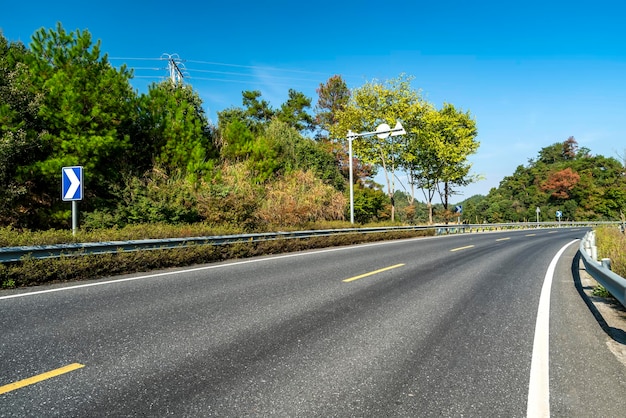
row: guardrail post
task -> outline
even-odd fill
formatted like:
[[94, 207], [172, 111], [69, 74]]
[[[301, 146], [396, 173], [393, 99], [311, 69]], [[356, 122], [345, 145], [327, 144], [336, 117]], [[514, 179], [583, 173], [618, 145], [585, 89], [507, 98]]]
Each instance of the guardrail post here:
[[583, 247], [585, 251], [588, 255], [591, 255], [591, 244], [588, 239], [584, 239], [583, 243]]
[[611, 265], [611, 259], [609, 258], [603, 258], [602, 257], [601, 262], [602, 267], [609, 269], [607, 270], [612, 270]]
[[591, 247], [591, 252], [590, 254], [592, 259], [597, 262], [598, 261], [598, 257], [597, 246], [593, 245]]

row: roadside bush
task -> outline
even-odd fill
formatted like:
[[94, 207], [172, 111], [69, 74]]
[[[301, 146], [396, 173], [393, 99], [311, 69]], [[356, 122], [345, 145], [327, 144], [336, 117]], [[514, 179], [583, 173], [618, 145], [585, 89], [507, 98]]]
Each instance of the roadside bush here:
[[202, 220], [197, 209], [196, 187], [197, 183], [194, 179], [185, 177], [180, 174], [169, 177], [163, 170], [155, 168], [141, 177], [126, 177], [124, 186], [115, 193], [118, 202], [115, 209], [107, 211], [96, 211], [85, 214], [82, 224], [86, 229], [120, 227], [130, 224], [161, 223], [170, 223], [174, 224], [198, 222]]
[[198, 245], [173, 249], [129, 252], [113, 254], [81, 255], [41, 260], [26, 258], [19, 262], [0, 264], [0, 288], [8, 288], [30, 286], [59, 282], [104, 278], [123, 274], [140, 272], [241, 258], [303, 250], [386, 240], [409, 238], [434, 234], [433, 230], [419, 230], [417, 231], [400, 231], [381, 233], [356, 233], [301, 239], [282, 239], [260, 242], [244, 242], [225, 246]]
[[[354, 218], [356, 222], [361, 224], [371, 222], [386, 220], [390, 218], [390, 213], [386, 206], [390, 208], [389, 199], [383, 191], [373, 188], [357, 185], [354, 189]], [[349, 204], [346, 207], [346, 211], [350, 211]], [[347, 212], [347, 217], [349, 220], [349, 212]]]
[[343, 220], [343, 212], [346, 204], [346, 200], [343, 194], [316, 177], [313, 172], [297, 170], [286, 174], [278, 181], [267, 184], [265, 191], [266, 198], [256, 213], [259, 219], [268, 225], [283, 226], [302, 226], [311, 222], [335, 220]]
[[63, 230], [33, 231], [16, 229], [11, 227], [0, 228], [0, 247], [8, 247], [70, 243], [112, 241], [144, 239], [178, 238], [235, 234], [242, 233], [243, 230], [227, 225], [216, 226], [204, 223], [197, 223], [193, 224], [176, 225], [164, 224], [141, 224], [127, 225], [122, 228], [99, 229], [89, 230], [80, 228], [74, 236], [69, 229]]
[[253, 175], [246, 163], [236, 163], [234, 164], [225, 164], [214, 179], [204, 181], [196, 192], [198, 213], [205, 223], [216, 225], [228, 225], [246, 232], [260, 231], [260, 223], [255, 212], [265, 197], [264, 186], [252, 182]]

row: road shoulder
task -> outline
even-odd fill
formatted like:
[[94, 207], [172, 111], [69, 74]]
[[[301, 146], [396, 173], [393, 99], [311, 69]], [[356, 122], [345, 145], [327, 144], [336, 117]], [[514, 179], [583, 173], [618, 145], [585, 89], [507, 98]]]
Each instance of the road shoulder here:
[[593, 294], [594, 289], [598, 286], [598, 282], [590, 275], [586, 271], [582, 260], [578, 260], [579, 275], [578, 280], [575, 279], [576, 285], [584, 300], [598, 322], [609, 338], [606, 343], [609, 349], [622, 364], [626, 368], [626, 308], [618, 301], [614, 298], [610, 297], [601, 297]]

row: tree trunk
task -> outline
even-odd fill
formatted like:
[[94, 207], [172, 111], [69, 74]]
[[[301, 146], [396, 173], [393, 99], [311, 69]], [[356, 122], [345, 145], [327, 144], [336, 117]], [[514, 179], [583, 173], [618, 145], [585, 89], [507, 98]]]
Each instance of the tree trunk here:
[[429, 217], [429, 225], [432, 225], [433, 223], [433, 209], [431, 201], [428, 201], [427, 204], [428, 211]]

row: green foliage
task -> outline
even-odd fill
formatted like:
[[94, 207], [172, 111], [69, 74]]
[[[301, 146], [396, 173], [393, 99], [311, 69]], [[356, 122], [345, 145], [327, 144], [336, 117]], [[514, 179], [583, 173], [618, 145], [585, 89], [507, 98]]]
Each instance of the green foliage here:
[[142, 155], [138, 155], [146, 169], [148, 164], [153, 162], [166, 170], [168, 174], [178, 173], [199, 177], [209, 174], [213, 170], [216, 151], [213, 141], [213, 129], [210, 125], [204, 111], [201, 100], [198, 95], [190, 86], [176, 85], [167, 81], [162, 83], [150, 85], [148, 94], [140, 97], [140, 110], [143, 126], [141, 140], [136, 143], [135, 149], [140, 150]]
[[310, 131], [314, 130], [314, 119], [306, 110], [311, 107], [311, 99], [307, 97], [302, 93], [289, 88], [288, 99], [282, 105], [276, 116], [278, 120], [285, 123], [299, 132]]
[[540, 208], [539, 221], [556, 221], [555, 213], [559, 209], [563, 214], [563, 220], [579, 221], [584, 220], [618, 220], [621, 212], [626, 211], [626, 178], [622, 164], [617, 159], [600, 156], [592, 156], [589, 150], [578, 151], [575, 139], [571, 137], [564, 142], [551, 145], [540, 150], [537, 160], [530, 160], [528, 166], [519, 166], [512, 175], [504, 178], [497, 189], [492, 189], [476, 209], [471, 208], [464, 210], [467, 219], [480, 219], [486, 222], [501, 222], [536, 221], [536, 208]]
[[[470, 173], [471, 165], [468, 161], [468, 157], [478, 149], [479, 144], [476, 140], [476, 124], [469, 113], [458, 110], [451, 104], [445, 104], [439, 111], [429, 107], [421, 119], [421, 123], [414, 128], [408, 144], [408, 157], [405, 161], [405, 167], [409, 173], [413, 184], [422, 189], [430, 206], [436, 191], [440, 195], [444, 210], [448, 210], [449, 197], [455, 193], [454, 187], [467, 185], [478, 179]], [[432, 222], [432, 214], [429, 214], [429, 222]]]
[[245, 110], [245, 115], [252, 120], [256, 128], [255, 131], [258, 131], [259, 127], [268, 123], [274, 116], [276, 112], [273, 110], [268, 102], [264, 100], [259, 100], [261, 96], [261, 91], [244, 91], [242, 93], [243, 99], [242, 99]]
[[261, 134], [266, 127], [274, 120], [281, 121], [299, 132], [302, 132], [314, 129], [314, 118], [306, 111], [311, 105], [311, 99], [307, 97], [302, 93], [290, 88], [287, 101], [281, 105], [280, 109], [276, 110], [272, 109], [268, 102], [261, 99], [261, 91], [246, 91], [242, 92], [244, 108], [230, 108], [218, 113], [220, 121], [219, 126], [220, 132], [224, 133], [224, 130], [232, 121], [237, 120], [244, 124], [254, 135]]
[[611, 298], [612, 296], [610, 293], [604, 286], [600, 285], [597, 285], [593, 288], [592, 293], [593, 295], [598, 297], [607, 298]]
[[276, 151], [276, 157], [280, 161], [276, 164], [286, 173], [296, 170], [311, 170], [322, 180], [336, 189], [341, 191], [345, 189], [345, 180], [341, 173], [333, 155], [324, 144], [302, 136], [296, 129], [283, 122], [274, 119], [268, 126], [263, 135], [272, 145]]
[[100, 42], [93, 45], [89, 33], [78, 30], [68, 34], [59, 23], [55, 31], [42, 29], [35, 34], [31, 45], [34, 55], [34, 61], [31, 66], [31, 76], [44, 95], [39, 113], [45, 124], [47, 133], [43, 136], [47, 155], [23, 171], [33, 170], [36, 175], [57, 179], [62, 166], [83, 165], [88, 175], [87, 182], [92, 190], [118, 176], [120, 168], [115, 159], [129, 148], [129, 132], [124, 130], [132, 121], [132, 108], [133, 92], [129, 82], [131, 73], [122, 67], [119, 71], [108, 64], [106, 56], [100, 58]]
[[196, 184], [187, 177], [179, 176], [170, 177], [163, 171], [154, 169], [142, 178], [130, 177], [125, 180], [125, 186], [117, 192], [117, 207], [112, 211], [103, 211], [97, 210], [86, 215], [83, 223], [85, 228], [122, 227], [129, 224], [158, 223], [169, 223], [174, 224], [198, 222], [202, 220], [197, 208]]
[[42, 95], [36, 93], [29, 76], [28, 63], [32, 58], [22, 43], [10, 43], [0, 34], [0, 225], [18, 225], [30, 222], [33, 216], [31, 212], [32, 206], [37, 199], [30, 193], [33, 183], [19, 175], [22, 167], [33, 163], [42, 145], [42, 124], [38, 115], [42, 99]]
[[227, 124], [222, 134], [223, 140], [223, 144], [221, 150], [221, 158], [235, 162], [241, 161], [249, 158], [252, 148], [252, 144], [255, 140], [255, 137], [248, 127], [240, 120], [235, 119]]
[[[394, 127], [397, 121], [402, 121], [407, 130], [417, 127], [423, 114], [429, 106], [422, 98], [420, 94], [410, 87], [411, 77], [401, 76], [383, 83], [374, 81], [354, 90], [347, 105], [335, 114], [337, 123], [331, 127], [331, 136], [338, 138], [346, 138], [349, 132], [374, 132], [379, 125], [384, 123]], [[407, 134], [403, 138], [390, 135], [380, 139], [377, 135], [364, 136], [352, 141], [354, 155], [364, 162], [382, 168], [387, 184], [387, 194], [391, 198], [395, 190], [395, 170], [404, 166], [408, 157], [406, 143], [411, 134]], [[395, 210], [392, 200], [392, 207], [391, 216], [393, 221]]]
[[[354, 216], [355, 222], [363, 224], [376, 221], [385, 220], [389, 217], [385, 212], [386, 206], [390, 203], [389, 198], [384, 192], [379, 189], [365, 187], [358, 185], [354, 189]], [[349, 218], [349, 214], [345, 216]]]
[[317, 123], [320, 128], [328, 132], [338, 123], [337, 114], [345, 109], [347, 105], [351, 95], [346, 83], [340, 75], [336, 75], [329, 78], [325, 84], [320, 84], [317, 90], [319, 99], [315, 108], [316, 112], [315, 118]]
[[[11, 66], [0, 84], [1, 103], [0, 108], [2, 144], [0, 148], [0, 159], [7, 162], [0, 176], [1, 187], [7, 198], [2, 213], [13, 209], [14, 217], [8, 219], [0, 214], [0, 222], [39, 227], [59, 226], [68, 223], [66, 206], [61, 202], [59, 188], [61, 167], [69, 165], [82, 165], [86, 168], [85, 187], [87, 195], [106, 199], [109, 186], [118, 180], [123, 169], [125, 151], [129, 149], [129, 137], [134, 118], [132, 114], [134, 95], [129, 83], [131, 73], [123, 67], [118, 70], [110, 66], [106, 57], [100, 57], [99, 43], [93, 44], [89, 32], [78, 31], [67, 33], [59, 23], [56, 30], [40, 30], [32, 37], [31, 50], [27, 51], [19, 44], [0, 47], [0, 64]], [[97, 203], [97, 199], [90, 199], [88, 205]]]

